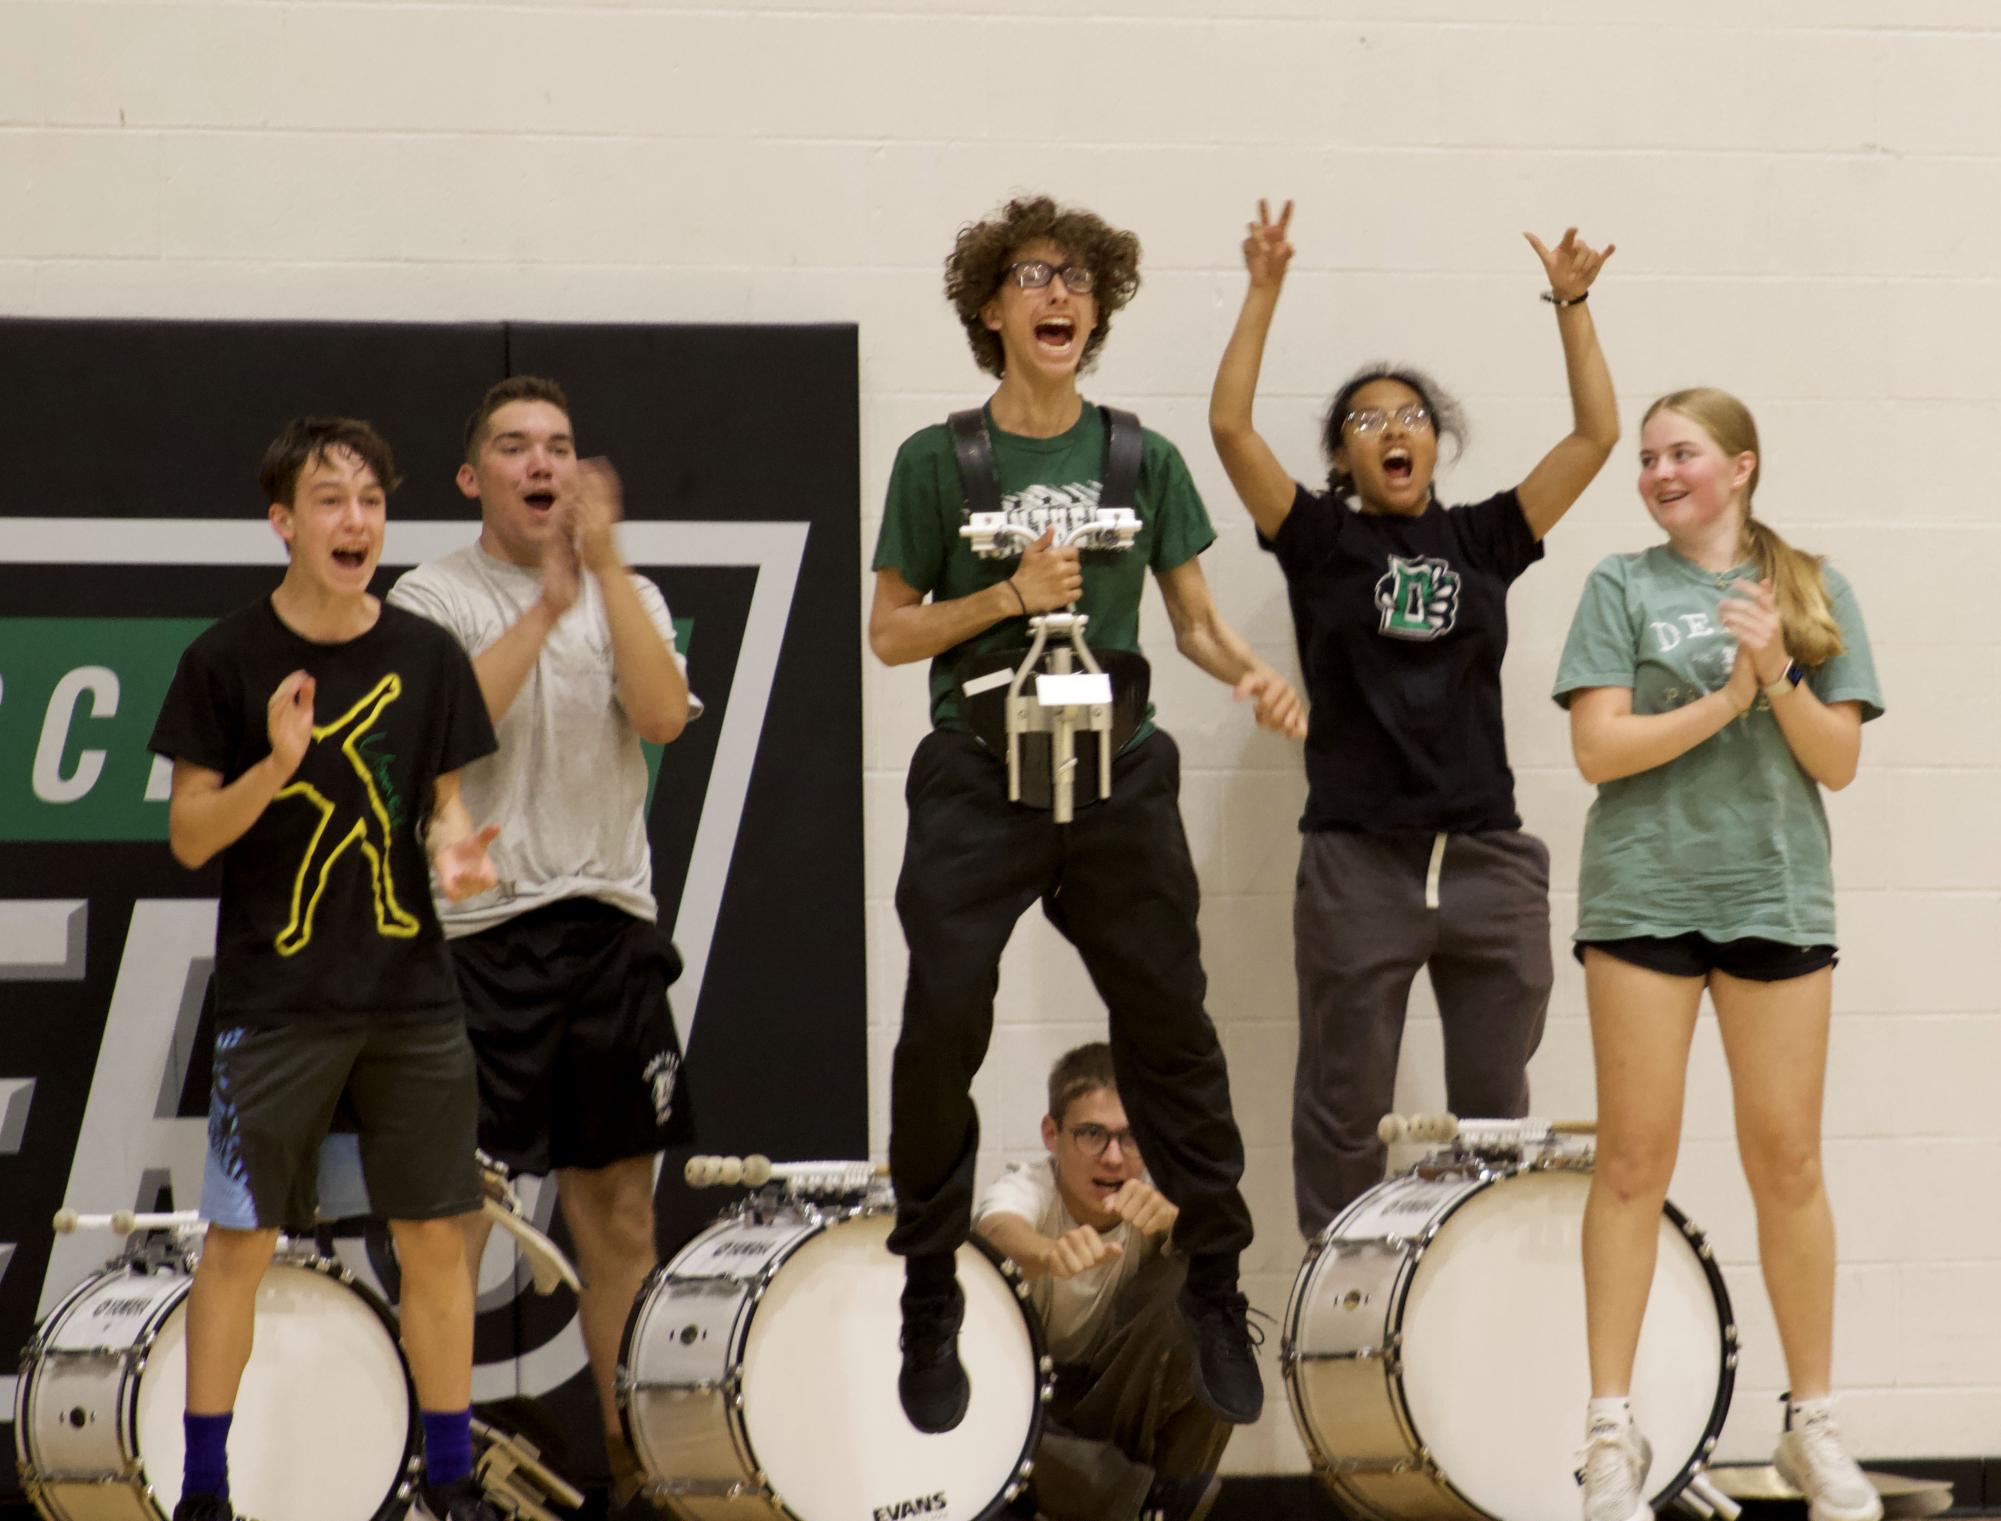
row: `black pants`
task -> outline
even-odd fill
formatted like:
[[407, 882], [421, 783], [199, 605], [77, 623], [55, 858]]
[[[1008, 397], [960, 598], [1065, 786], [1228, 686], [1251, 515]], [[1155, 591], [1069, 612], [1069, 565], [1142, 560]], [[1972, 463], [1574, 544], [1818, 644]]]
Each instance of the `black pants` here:
[[1234, 1429], [1196, 1399], [1190, 1365], [1193, 1350], [1173, 1305], [1186, 1273], [1184, 1259], [1159, 1256], [1144, 1266], [1119, 1294], [1111, 1310], [1111, 1327], [1084, 1364], [1058, 1366], [1056, 1385], [1034, 1458], [1033, 1491], [1038, 1513], [1049, 1521], [1126, 1521], [1139, 1516], [1157, 1474], [1180, 1480], [1214, 1473]]
[[1005, 769], [972, 735], [936, 731], [920, 742], [905, 785], [910, 825], [895, 899], [909, 949], [909, 975], [892, 1076], [890, 1162], [899, 1208], [890, 1249], [910, 1258], [950, 1254], [969, 1232], [979, 1125], [970, 1087], [989, 1045], [1000, 958], [1020, 915], [1039, 899], [1058, 930], [1077, 948], [1109, 1013], [1109, 1040], [1121, 1098], [1156, 1186], [1180, 1211], [1174, 1238], [1205, 1285], [1235, 1275], [1235, 1258], [1252, 1237], [1251, 1217], [1238, 1190], [1244, 1151], [1231, 1109], [1225, 1060], [1205, 1006], [1197, 924], [1199, 890], [1178, 809], [1179, 753], [1170, 737], [1159, 731], [1116, 758], [1112, 798], [1078, 808], [1072, 824], [1056, 826], [1047, 812], [1007, 802]]

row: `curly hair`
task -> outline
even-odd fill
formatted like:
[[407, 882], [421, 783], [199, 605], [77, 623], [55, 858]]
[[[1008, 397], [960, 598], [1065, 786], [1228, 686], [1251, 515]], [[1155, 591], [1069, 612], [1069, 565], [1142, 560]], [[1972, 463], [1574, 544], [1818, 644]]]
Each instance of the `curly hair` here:
[[1329, 466], [1328, 492], [1335, 501], [1342, 502], [1354, 496], [1353, 478], [1334, 463], [1334, 456], [1342, 446], [1344, 424], [1356, 393], [1376, 380], [1393, 380], [1415, 392], [1430, 415], [1437, 438], [1452, 443], [1455, 456], [1463, 450], [1467, 431], [1462, 408], [1435, 380], [1414, 367], [1389, 361], [1375, 361], [1360, 368], [1337, 390], [1322, 421], [1322, 449]]
[[998, 294], [1007, 266], [1024, 245], [1043, 238], [1058, 245], [1069, 258], [1083, 262], [1092, 272], [1098, 323], [1086, 342], [1079, 366], [1080, 373], [1090, 368], [1109, 333], [1112, 316], [1130, 301], [1139, 288], [1140, 244], [1134, 233], [1114, 228], [1090, 211], [1062, 206], [1047, 196], [1013, 198], [990, 217], [961, 227], [945, 266], [945, 292], [959, 316], [979, 368], [995, 376], [1003, 375], [1005, 359], [1000, 336], [985, 326], [981, 311]]

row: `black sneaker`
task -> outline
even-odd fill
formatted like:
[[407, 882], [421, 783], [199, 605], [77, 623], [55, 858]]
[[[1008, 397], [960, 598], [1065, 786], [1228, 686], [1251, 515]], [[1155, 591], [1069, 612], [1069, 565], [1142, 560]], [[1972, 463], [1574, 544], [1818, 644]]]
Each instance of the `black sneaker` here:
[[1220, 1495], [1221, 1477], [1211, 1474], [1198, 1474], [1183, 1478], [1157, 1477], [1150, 1488], [1141, 1511], [1141, 1521], [1203, 1521]]
[[183, 1494], [175, 1506], [172, 1521], [235, 1521], [235, 1514], [228, 1499], [207, 1493]]
[[652, 1499], [643, 1487], [636, 1490], [622, 1502], [608, 1500], [605, 1514], [609, 1521], [666, 1521], [671, 1514], [662, 1503]]
[[1234, 1289], [1222, 1294], [1199, 1294], [1185, 1286], [1178, 1292], [1176, 1305], [1193, 1343], [1192, 1371], [1196, 1394], [1211, 1411], [1230, 1424], [1247, 1425], [1257, 1421], [1263, 1408], [1263, 1386], [1254, 1348], [1263, 1341], [1262, 1331], [1250, 1328], [1248, 1303], [1244, 1295]]
[[502, 1521], [501, 1515], [488, 1498], [482, 1484], [476, 1476], [470, 1476], [445, 1485], [423, 1484], [419, 1490], [419, 1501], [434, 1521]]
[[901, 1365], [898, 1381], [899, 1398], [906, 1416], [918, 1431], [938, 1435], [956, 1428], [964, 1418], [971, 1398], [968, 1378], [958, 1355], [956, 1340], [964, 1316], [964, 1298], [955, 1280], [947, 1293], [914, 1293], [907, 1288], [902, 1300]]

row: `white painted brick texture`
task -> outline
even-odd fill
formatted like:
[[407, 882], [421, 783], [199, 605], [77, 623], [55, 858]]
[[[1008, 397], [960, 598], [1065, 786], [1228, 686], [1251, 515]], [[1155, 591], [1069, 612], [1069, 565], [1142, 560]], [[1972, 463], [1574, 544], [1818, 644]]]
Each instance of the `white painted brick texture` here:
[[[857, 321], [861, 327], [863, 548], [898, 440], [982, 389], [937, 287], [952, 229], [1017, 187], [1048, 187], [1140, 231], [1147, 277], [1089, 389], [1132, 405], [1181, 444], [1224, 536], [1205, 561], [1225, 612], [1271, 659], [1292, 664], [1279, 575], [1256, 550], [1204, 436], [1205, 391], [1242, 288], [1235, 245], [1256, 196], [1297, 195], [1299, 257], [1266, 367], [1261, 420], [1288, 465], [1313, 477], [1316, 408], [1353, 363], [1387, 353], [1425, 363], [1462, 394], [1476, 432], [1445, 486], [1464, 500], [1518, 478], [1566, 424], [1559, 353], [1519, 229], [1580, 226], [1621, 246], [1593, 302], [1628, 420], [1662, 388], [1713, 380], [1748, 397], [1766, 429], [1765, 512], [1800, 543], [1832, 553], [1860, 590], [1894, 713], [1868, 732], [1861, 780], [1832, 802], [1844, 932], [1826, 1127], [1842, 1245], [1839, 1368], [1856, 1445], [1875, 1454], [2001, 1452], [2001, 1121], [1991, 1095], [2001, 1062], [2001, 700], [1994, 677], [2001, 524], [1989, 481], [2001, 388], [2001, 22], [1988, 0], [1689, 0], [1669, 10], [1631, 0], [780, 0], [724, 6], [653, 0], [126, 0], [0, 5], [0, 312], [58, 315]], [[1186, 750], [1185, 814], [1203, 884], [1212, 1007], [1231, 1059], [1261, 1236], [1245, 1266], [1254, 1299], [1280, 1309], [1301, 1253], [1291, 1222], [1287, 1114], [1294, 1044], [1289, 901], [1299, 763], [1174, 655], [1158, 607], [1145, 616], [1163, 714]], [[1553, 846], [1559, 933], [1568, 933], [1586, 788], [1572, 771], [1562, 717], [1545, 696], [1581, 579], [1599, 555], [1649, 541], [1625, 446], [1515, 596], [1508, 716], [1525, 820]], [[1677, 1198], [1713, 1235], [1748, 1335], [1730, 1456], [1768, 1448], [1782, 1382], [1713, 1027], [1697, 1040]], [[1032, 914], [1007, 955], [993, 1050], [978, 1088], [987, 1141], [981, 1176], [1035, 1149], [1043, 1067], [1103, 1019], [1072, 953]], [[926, 721], [920, 673], [870, 667], [865, 681], [872, 1137], [879, 1151], [905, 956], [889, 899], [901, 850], [903, 763]], [[1538, 1109], [1568, 1116], [1592, 1107], [1581, 980], [1565, 958], [1536, 1075]], [[1420, 984], [1398, 1102], [1440, 1104], [1438, 1021]], [[1247, 1472], [1304, 1465], [1282, 1401], [1229, 1454]]]

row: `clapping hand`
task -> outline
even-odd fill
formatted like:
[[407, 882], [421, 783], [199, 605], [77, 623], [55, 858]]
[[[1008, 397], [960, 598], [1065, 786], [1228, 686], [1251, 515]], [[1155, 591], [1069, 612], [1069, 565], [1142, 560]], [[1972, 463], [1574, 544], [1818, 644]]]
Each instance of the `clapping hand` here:
[[314, 678], [301, 669], [287, 676], [274, 691], [267, 703], [267, 737], [273, 758], [287, 780], [296, 772], [312, 739], [316, 683]]
[[606, 458], [578, 460], [571, 489], [564, 494], [565, 523], [574, 540], [577, 555], [584, 566], [600, 577], [616, 572], [620, 567], [614, 531], [622, 516], [622, 488], [618, 475]]
[[499, 878], [486, 848], [500, 833], [499, 825], [489, 825], [474, 834], [437, 850], [432, 862], [440, 892], [449, 902], [458, 902], [495, 887]]
[[1753, 583], [1737, 582], [1719, 605], [1718, 617], [1725, 630], [1737, 640], [1740, 650], [1747, 653], [1760, 686], [1768, 685], [1783, 675], [1789, 662], [1784, 640], [1783, 622], [1776, 605], [1774, 589], [1769, 579]]

